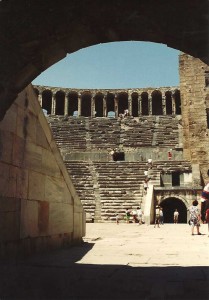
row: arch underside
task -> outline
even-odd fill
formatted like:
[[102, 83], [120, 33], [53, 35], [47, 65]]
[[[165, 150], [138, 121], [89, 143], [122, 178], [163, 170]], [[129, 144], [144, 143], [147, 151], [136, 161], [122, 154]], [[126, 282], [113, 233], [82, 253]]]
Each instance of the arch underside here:
[[165, 44], [170, 47], [178, 49], [200, 59], [205, 63], [209, 63], [208, 44], [208, 0], [196, 1], [184, 0], [180, 1], [166, 2], [162, 0], [153, 0], [141, 1], [137, 0], [125, 1], [119, 0], [113, 3], [109, 1], [100, 2], [92, 0], [88, 1], [64, 1], [60, 2], [53, 0], [49, 2], [37, 1], [22, 1], [19, 5], [13, 0], [0, 2], [0, 35], [1, 39], [0, 48], [1, 67], [0, 82], [0, 118], [1, 120], [19, 92], [41, 73], [49, 67], [65, 57], [69, 53], [74, 52], [82, 48], [97, 44], [118, 41], [148, 41]]

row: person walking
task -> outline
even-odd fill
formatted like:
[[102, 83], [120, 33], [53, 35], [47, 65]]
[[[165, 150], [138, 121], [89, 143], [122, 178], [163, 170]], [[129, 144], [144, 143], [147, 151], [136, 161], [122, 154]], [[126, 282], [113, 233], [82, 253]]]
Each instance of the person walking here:
[[199, 231], [201, 216], [200, 211], [198, 207], [198, 202], [199, 201], [195, 200], [192, 202], [192, 206], [189, 207], [190, 217], [190, 223], [191, 227], [192, 235], [194, 235], [194, 227], [196, 227], [197, 233], [197, 235], [201, 235], [200, 231]]
[[177, 224], [178, 223], [179, 213], [177, 209], [175, 209], [174, 214], [174, 224]]

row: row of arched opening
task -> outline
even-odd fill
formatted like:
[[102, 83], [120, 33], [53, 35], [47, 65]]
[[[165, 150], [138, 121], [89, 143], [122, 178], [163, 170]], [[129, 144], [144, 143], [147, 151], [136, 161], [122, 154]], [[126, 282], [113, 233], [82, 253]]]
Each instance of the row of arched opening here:
[[57, 91], [54, 95], [50, 89], [45, 90], [40, 94], [36, 88], [35, 91], [39, 96], [39, 100], [43, 109], [47, 111], [47, 114], [58, 115], [63, 115], [74, 116], [76, 111], [78, 116], [83, 116], [87, 117], [91, 116], [96, 117], [104, 117], [108, 116], [108, 112], [112, 111], [115, 112], [115, 116], [123, 114], [125, 109], [129, 109], [129, 114], [135, 117], [142, 115], [177, 115], [181, 114], [181, 107], [180, 90], [175, 90], [174, 92], [168, 91], [163, 93], [157, 90], [151, 93], [143, 92], [140, 94], [134, 91], [129, 97], [129, 94], [125, 92], [116, 94], [109, 92], [106, 94], [99, 92], [93, 96], [91, 93], [84, 93], [80, 94], [76, 92], [70, 92], [66, 95], [63, 91]]

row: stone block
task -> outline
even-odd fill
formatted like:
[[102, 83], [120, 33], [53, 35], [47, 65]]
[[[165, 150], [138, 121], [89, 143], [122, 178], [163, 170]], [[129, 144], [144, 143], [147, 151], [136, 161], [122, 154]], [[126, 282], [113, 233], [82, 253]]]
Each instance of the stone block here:
[[21, 202], [21, 214], [20, 233], [20, 238], [33, 237], [34, 237], [38, 236], [39, 232], [38, 227], [38, 201], [31, 201], [22, 199]]
[[60, 178], [58, 178], [46, 176], [45, 181], [45, 200], [52, 202], [60, 202], [58, 203], [65, 202], [64, 196], [66, 195], [63, 192], [64, 187], [64, 183], [62, 179]]
[[17, 181], [16, 188], [16, 197], [18, 198], [27, 199], [28, 193], [28, 171], [26, 169], [22, 168], [16, 168], [16, 183]]
[[42, 148], [49, 149], [49, 144], [46, 137], [45, 132], [44, 132], [42, 127], [38, 121], [36, 124], [36, 139], [37, 145], [41, 146]]
[[16, 132], [17, 124], [16, 125], [17, 119], [17, 105], [13, 104], [10, 109], [6, 112], [6, 114], [4, 118], [0, 123], [0, 129], [6, 132], [10, 132], [14, 133]]
[[39, 172], [43, 171], [42, 162], [42, 149], [41, 147], [29, 142], [28, 141], [26, 145], [25, 156], [25, 167], [27, 167], [27, 168], [35, 171], [39, 171]]
[[0, 225], [0, 241], [8, 241], [15, 240], [19, 239], [20, 235], [19, 229], [20, 227], [20, 211], [18, 201], [17, 199], [11, 199], [5, 198], [3, 202], [1, 197], [1, 201], [0, 210], [1, 210], [0, 215], [1, 220]]
[[46, 176], [37, 172], [31, 171], [29, 171], [28, 180], [29, 183], [28, 188], [28, 199], [32, 200], [45, 200], [45, 178]]
[[13, 146], [14, 138], [14, 133], [10, 132], [8, 132], [0, 130], [0, 160], [5, 162], [8, 163], [12, 163]]
[[40, 112], [42, 110], [40, 105], [38, 101], [38, 98], [35, 93], [33, 89], [32, 85], [29, 85], [26, 89], [26, 93], [28, 100], [29, 98], [28, 110], [33, 114], [37, 116]]
[[52, 234], [56, 234], [73, 232], [73, 217], [74, 219], [73, 212], [73, 206], [69, 204], [57, 203], [50, 203], [49, 214], [49, 233]]
[[16, 193], [16, 174], [15, 167], [12, 166], [4, 163], [0, 162], [0, 171], [1, 169], [0, 176], [0, 195], [4, 197], [15, 197]]
[[24, 139], [16, 135], [14, 137], [13, 145], [13, 149], [12, 160], [14, 165], [16, 166], [23, 167], [25, 163], [25, 157], [26, 153], [25, 152], [26, 148], [26, 144]]
[[52, 175], [54, 177], [60, 177], [60, 169], [58, 165], [55, 156], [53, 155], [55, 154], [50, 151], [43, 149], [42, 150], [42, 167], [44, 171], [45, 174]]

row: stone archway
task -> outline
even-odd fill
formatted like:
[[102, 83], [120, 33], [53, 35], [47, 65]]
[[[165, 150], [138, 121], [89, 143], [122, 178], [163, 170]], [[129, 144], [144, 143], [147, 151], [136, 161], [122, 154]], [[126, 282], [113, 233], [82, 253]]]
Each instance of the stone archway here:
[[6, 112], [19, 93], [34, 79], [45, 70], [65, 57], [68, 53], [72, 53], [80, 49], [97, 44], [118, 41], [147, 41], [161, 43], [189, 54], [200, 59], [205, 63], [209, 63], [208, 44], [208, 12], [209, 5], [207, 0], [185, 0], [172, 2], [161, 0], [149, 0], [145, 1], [137, 0], [124, 1], [119, 0], [114, 5], [112, 1], [104, 1], [100, 2], [92, 0], [58, 2], [54, 0], [45, 2], [35, 1], [22, 1], [18, 4], [13, 0], [0, 2], [0, 35], [1, 39], [0, 48], [1, 67], [0, 82], [0, 119], [3, 119]]
[[163, 209], [164, 215], [164, 223], [173, 223], [173, 216], [175, 209], [177, 209], [179, 213], [179, 223], [187, 223], [187, 208], [184, 202], [180, 199], [176, 197], [171, 197], [164, 199], [160, 204], [160, 205]]

